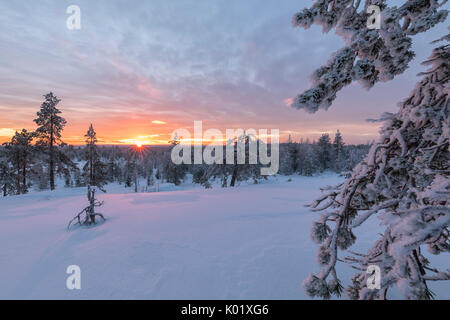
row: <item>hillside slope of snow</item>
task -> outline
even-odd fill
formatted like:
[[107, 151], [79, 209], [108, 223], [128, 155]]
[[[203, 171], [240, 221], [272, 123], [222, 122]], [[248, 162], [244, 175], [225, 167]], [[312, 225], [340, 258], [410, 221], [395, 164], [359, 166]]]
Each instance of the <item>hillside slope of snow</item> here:
[[[337, 183], [341, 178], [331, 175], [313, 178], [295, 177], [288, 183], [286, 176], [258, 185], [244, 185], [237, 188], [196, 189], [166, 192], [127, 194], [98, 194], [98, 198], [106, 203], [98, 211], [107, 216], [107, 221], [92, 228], [80, 228], [70, 231], [66, 229], [68, 221], [87, 204], [84, 188], [35, 193], [0, 199], [0, 299], [88, 299], [92, 298], [103, 299], [307, 299], [300, 284], [308, 274], [317, 268], [314, 257], [316, 249], [309, 236], [309, 230], [316, 213], [311, 213], [303, 206], [319, 194], [319, 187]], [[363, 249], [371, 245], [378, 230], [378, 219], [374, 219], [358, 234], [360, 242], [354, 250]], [[67, 290], [66, 285], [66, 267], [77, 264], [81, 269], [81, 290]], [[443, 283], [431, 288], [441, 298], [450, 298], [449, 283]], [[342, 278], [348, 280], [354, 271], [347, 266], [340, 266]], [[449, 265], [449, 256], [440, 256], [440, 264]]]

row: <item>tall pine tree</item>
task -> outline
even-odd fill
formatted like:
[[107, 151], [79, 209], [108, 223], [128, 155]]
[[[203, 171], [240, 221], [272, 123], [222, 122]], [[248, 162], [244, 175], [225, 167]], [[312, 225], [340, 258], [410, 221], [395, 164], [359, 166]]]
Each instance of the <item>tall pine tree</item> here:
[[44, 95], [45, 100], [42, 104], [39, 112], [37, 112], [37, 117], [34, 121], [38, 126], [36, 133], [38, 140], [37, 145], [42, 148], [47, 155], [48, 159], [50, 190], [55, 190], [55, 160], [58, 150], [56, 149], [61, 141], [61, 134], [66, 124], [66, 120], [58, 115], [62, 112], [56, 107], [61, 100], [59, 99], [51, 93]]

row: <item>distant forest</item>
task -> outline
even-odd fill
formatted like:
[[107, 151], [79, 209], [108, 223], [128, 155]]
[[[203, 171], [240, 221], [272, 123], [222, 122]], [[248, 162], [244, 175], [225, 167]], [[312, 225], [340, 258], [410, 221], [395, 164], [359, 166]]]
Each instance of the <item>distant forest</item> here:
[[[209, 189], [213, 180], [219, 179], [222, 187], [233, 187], [237, 182], [251, 179], [255, 183], [266, 177], [260, 175], [259, 165], [204, 165], [176, 165], [172, 163], [170, 156], [173, 145], [161, 146], [144, 146], [140, 148], [133, 146], [101, 145], [93, 147], [90, 145], [80, 146], [62, 144], [54, 147], [54, 173], [58, 181], [66, 187], [81, 187], [89, 184], [101, 187], [106, 184], [116, 182], [127, 188], [133, 188], [138, 192], [138, 185], [144, 183], [148, 186], [152, 186], [157, 182], [168, 182], [177, 185], [183, 182], [188, 174], [192, 174], [192, 181]], [[364, 158], [370, 146], [366, 144], [356, 145], [345, 145], [340, 135], [332, 142], [329, 135], [325, 134], [317, 141], [311, 142], [307, 141], [280, 143], [280, 165], [279, 174], [311, 176], [327, 171], [342, 172], [349, 171]], [[36, 144], [22, 145], [17, 138], [0, 146], [0, 183], [3, 196], [27, 193], [30, 189], [41, 190], [51, 189], [48, 160], [49, 156], [45, 149]], [[19, 131], [16, 135], [23, 134]]]
[[[180, 141], [169, 141], [167, 146], [138, 146], [97, 145], [97, 136], [92, 123], [85, 134], [85, 146], [66, 145], [61, 139], [61, 134], [67, 121], [60, 116], [61, 112], [56, 107], [60, 101], [53, 93], [45, 94], [45, 99], [34, 121], [38, 127], [33, 133], [24, 129], [15, 133], [10, 142], [4, 143], [0, 146], [0, 180], [1, 196], [24, 194], [32, 189], [37, 190], [55, 189], [56, 181], [68, 187], [98, 186], [101, 190], [107, 183], [118, 183], [127, 188], [134, 188], [135, 192], [149, 190], [142, 186], [142, 182], [147, 187], [163, 182], [179, 185], [185, 180], [188, 174], [192, 174], [192, 182], [210, 189], [213, 181], [218, 181], [222, 187], [235, 187], [237, 182], [250, 180], [256, 183], [268, 177], [260, 175], [261, 164], [249, 164], [248, 155], [250, 136], [243, 137], [246, 147], [245, 156], [245, 164], [174, 164], [171, 159], [171, 151]], [[295, 142], [289, 137], [288, 142], [280, 144], [280, 157], [279, 174], [311, 176], [329, 170], [339, 173], [349, 171], [364, 158], [370, 148], [369, 144], [357, 145], [346, 145], [341, 133], [337, 131], [332, 142], [329, 134], [324, 134], [315, 142], [303, 141]]]

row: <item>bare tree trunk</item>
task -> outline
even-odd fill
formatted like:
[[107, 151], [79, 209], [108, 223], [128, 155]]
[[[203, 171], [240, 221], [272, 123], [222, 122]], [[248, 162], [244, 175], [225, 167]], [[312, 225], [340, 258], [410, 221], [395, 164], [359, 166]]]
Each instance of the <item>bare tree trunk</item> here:
[[90, 145], [89, 148], [89, 158], [90, 174], [90, 184], [93, 185], [94, 185], [94, 181], [93, 164], [93, 158], [92, 145]]
[[16, 192], [17, 194], [21, 194], [22, 192], [20, 174], [21, 170], [20, 161], [20, 154], [19, 152], [15, 154], [16, 168]]
[[235, 183], [237, 178], [238, 168], [236, 164], [233, 169], [232, 178], [231, 177], [230, 187], [234, 187], [235, 185]]
[[27, 165], [26, 156], [24, 153], [23, 162], [22, 170], [23, 180], [22, 182], [23, 186], [23, 193], [27, 193], [27, 189], [26, 174], [26, 167]]
[[20, 176], [20, 167], [21, 166], [17, 165], [17, 173], [16, 186], [16, 190], [17, 194], [21, 194]]
[[134, 190], [136, 194], [138, 192], [137, 177], [137, 164], [135, 164], [134, 169], [134, 183], [135, 187]]
[[50, 154], [49, 169], [50, 189], [53, 190], [55, 189], [54, 174], [54, 153], [53, 146], [54, 142], [53, 123], [53, 118], [50, 119], [51, 123], [50, 136], [49, 148]]

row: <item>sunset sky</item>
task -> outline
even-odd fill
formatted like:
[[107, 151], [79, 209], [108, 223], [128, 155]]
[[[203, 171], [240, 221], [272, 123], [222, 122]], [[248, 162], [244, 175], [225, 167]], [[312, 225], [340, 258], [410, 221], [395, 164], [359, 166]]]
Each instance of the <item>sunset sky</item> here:
[[[311, 114], [287, 107], [288, 100], [309, 87], [309, 76], [315, 69], [326, 62], [332, 53], [343, 46], [343, 41], [332, 33], [323, 35], [319, 26], [306, 30], [292, 28], [291, 21], [293, 14], [313, 2], [294, 0], [229, 0], [69, 1], [14, 1], [0, 0], [0, 143], [8, 141], [16, 129], [36, 129], [33, 121], [46, 93], [51, 91], [62, 100], [59, 107], [68, 123], [63, 135], [64, 142], [76, 144], [83, 143], [83, 136], [92, 122], [101, 143], [129, 144], [138, 141], [148, 144], [167, 144], [171, 132], [178, 128], [192, 129], [194, 120], [203, 120], [203, 129], [216, 128], [224, 131], [228, 128], [280, 129], [282, 141], [290, 133], [295, 140], [302, 138], [316, 139], [323, 132], [333, 133], [339, 128], [348, 143], [364, 143], [377, 137], [379, 124], [365, 123], [366, 118], [376, 118], [384, 111], [396, 111], [396, 104], [408, 95], [418, 79], [415, 75], [426, 68], [419, 63], [430, 55], [432, 47], [428, 42], [446, 34], [446, 25], [442, 24], [426, 34], [414, 37], [414, 45], [417, 55], [408, 71], [389, 83], [379, 84], [369, 92], [357, 84], [342, 90], [330, 111]], [[71, 3], [81, 7], [81, 30], [67, 30], [66, 25], [66, 9]]]

